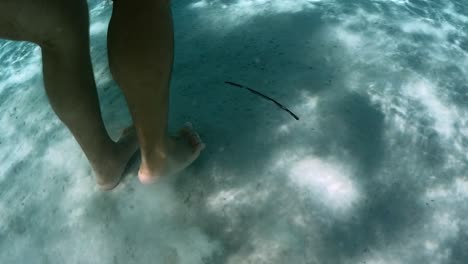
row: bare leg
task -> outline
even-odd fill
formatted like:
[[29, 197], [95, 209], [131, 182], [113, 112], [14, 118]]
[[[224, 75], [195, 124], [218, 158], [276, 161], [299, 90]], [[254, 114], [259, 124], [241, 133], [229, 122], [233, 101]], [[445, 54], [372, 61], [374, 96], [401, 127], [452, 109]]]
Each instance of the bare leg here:
[[98, 184], [104, 189], [111, 189], [117, 185], [128, 161], [138, 148], [136, 137], [130, 129], [119, 142], [115, 143], [109, 137], [102, 121], [89, 51], [89, 38], [88, 31], [89, 25], [87, 4], [85, 0], [78, 1], [50, 0], [43, 4], [28, 0], [19, 0], [15, 1], [5, 1], [9, 4], [0, 4], [0, 9], [10, 13], [18, 12], [17, 17], [28, 18], [14, 21], [15, 17], [10, 17], [7, 22], [16, 24], [15, 32], [8, 31], [7, 26], [3, 27], [0, 20], [0, 36], [35, 42], [41, 46], [42, 53], [45, 88], [52, 107], [59, 118], [67, 126], [78, 142], [91, 164], [96, 174]]
[[126, 97], [136, 128], [142, 156], [142, 161], [139, 172], [140, 181], [144, 183], [152, 182], [160, 176], [175, 173], [183, 169], [196, 159], [204, 146], [198, 136], [190, 126], [183, 127], [178, 136], [172, 137], [168, 135], [169, 86], [173, 59], [173, 31], [169, 0], [120, 0], [115, 2], [108, 34], [108, 44], [110, 68], [115, 80], [119, 83]]

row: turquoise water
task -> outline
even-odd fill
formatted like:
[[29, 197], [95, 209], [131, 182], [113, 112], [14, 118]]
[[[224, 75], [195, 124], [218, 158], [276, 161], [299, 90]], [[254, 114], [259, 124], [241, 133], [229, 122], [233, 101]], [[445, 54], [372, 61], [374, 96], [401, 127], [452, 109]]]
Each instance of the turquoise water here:
[[[466, 263], [468, 259], [468, 138], [468, 3], [455, 0], [415, 1], [407, 0], [173, 0], [176, 46], [175, 63], [172, 83], [170, 127], [173, 132], [188, 119], [198, 129], [207, 146], [200, 159], [184, 172], [157, 185], [147, 187], [137, 183], [135, 167], [117, 189], [108, 194], [98, 191], [90, 168], [79, 147], [50, 109], [43, 89], [39, 48], [27, 43], [0, 41], [0, 263], [223, 263], [236, 264], [305, 263], [366, 263], [370, 264], [417, 263]], [[131, 121], [121, 93], [109, 74], [106, 50], [106, 30], [112, 4], [106, 1], [90, 1], [91, 25], [91, 49], [104, 118], [110, 134], [115, 138]], [[241, 83], [275, 98], [301, 118], [297, 121], [273, 104], [245, 90], [225, 85], [225, 81]]]

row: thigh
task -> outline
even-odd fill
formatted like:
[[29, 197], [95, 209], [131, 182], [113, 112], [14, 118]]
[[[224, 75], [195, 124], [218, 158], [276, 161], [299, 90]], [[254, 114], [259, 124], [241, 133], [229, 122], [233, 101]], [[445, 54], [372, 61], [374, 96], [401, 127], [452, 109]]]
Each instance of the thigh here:
[[63, 39], [78, 32], [81, 34], [87, 32], [89, 25], [88, 9], [86, 0], [0, 0], [0, 38], [34, 42], [40, 45], [45, 43], [52, 42], [57, 39]]

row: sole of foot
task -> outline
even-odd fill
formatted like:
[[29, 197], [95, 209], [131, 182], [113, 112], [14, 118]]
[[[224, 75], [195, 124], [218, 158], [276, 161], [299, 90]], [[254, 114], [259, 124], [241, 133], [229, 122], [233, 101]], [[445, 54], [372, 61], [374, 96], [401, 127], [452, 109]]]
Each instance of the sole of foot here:
[[157, 181], [161, 177], [173, 175], [183, 170], [195, 161], [199, 156], [201, 152], [205, 147], [205, 145], [198, 134], [193, 128], [191, 123], [187, 122], [179, 131], [178, 135], [169, 137], [166, 156], [168, 156], [161, 165], [156, 169], [149, 169], [150, 166], [142, 163], [139, 170], [138, 175], [140, 182], [144, 184], [151, 184]]

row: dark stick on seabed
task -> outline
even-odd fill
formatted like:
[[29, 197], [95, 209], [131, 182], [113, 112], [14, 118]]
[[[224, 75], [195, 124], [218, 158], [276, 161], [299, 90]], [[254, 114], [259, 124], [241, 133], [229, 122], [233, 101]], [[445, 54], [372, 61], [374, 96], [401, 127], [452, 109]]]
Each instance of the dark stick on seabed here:
[[251, 92], [264, 98], [273, 102], [282, 109], [287, 112], [297, 120], [299, 120], [299, 117], [292, 112], [287, 108], [280, 103], [270, 97], [267, 96], [253, 89], [240, 84], [228, 81], [225, 81], [225, 83], [230, 85], [233, 86], [249, 90]]

